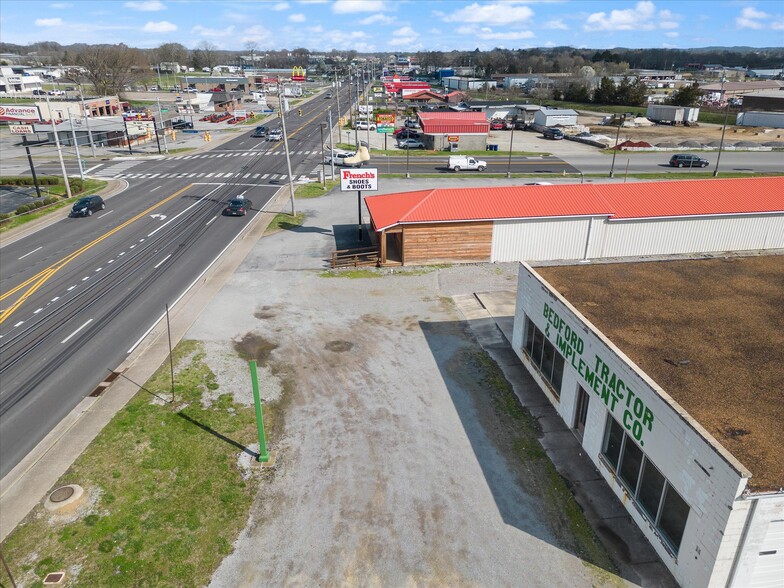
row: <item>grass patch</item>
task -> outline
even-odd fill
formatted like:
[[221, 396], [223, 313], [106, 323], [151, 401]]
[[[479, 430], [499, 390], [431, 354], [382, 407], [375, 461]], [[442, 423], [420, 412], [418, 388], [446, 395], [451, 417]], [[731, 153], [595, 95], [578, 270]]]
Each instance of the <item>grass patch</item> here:
[[[218, 391], [217, 379], [206, 364], [202, 343], [183, 340], [173, 352], [178, 366], [175, 389], [178, 409], [159, 401], [155, 395], [170, 399], [169, 367], [166, 362], [106, 427], [57, 484], [77, 483], [85, 488], [93, 504], [73, 520], [58, 520], [39, 507], [5, 540], [4, 554], [19, 584], [38, 585], [45, 574], [62, 568], [79, 570], [71, 579], [72, 584], [91, 586], [204, 586], [222, 559], [232, 551], [232, 543], [245, 524], [257, 485], [243, 479], [236, 464], [239, 447], [256, 442], [254, 408], [235, 404], [230, 394], [218, 394], [210, 409], [202, 406], [201, 395], [208, 390]], [[277, 411], [265, 409], [265, 418], [273, 427]]]
[[512, 465], [517, 468], [521, 485], [530, 493], [541, 499], [546, 517], [559, 544], [580, 557], [586, 564], [614, 574], [617, 569], [576, 502], [565, 480], [557, 471], [539, 442], [541, 432], [538, 422], [520, 403], [500, 368], [484, 350], [466, 351], [461, 359], [469, 370], [473, 370], [479, 377], [484, 397], [492, 403], [493, 409], [492, 422], [484, 423], [485, 430], [494, 430], [494, 440], [505, 449], [502, 453], [516, 457], [518, 462]]
[[184, 153], [194, 151], [196, 150], [196, 148], [188, 147], [184, 147], [182, 148], [172, 148], [168, 149], [168, 153], [169, 155], [173, 154]]
[[[83, 191], [78, 193], [73, 192], [74, 196], [43, 208], [34, 210], [21, 215], [11, 217], [0, 222], [0, 233], [5, 232], [47, 215], [57, 210], [70, 206], [79, 198], [93, 194], [104, 188], [108, 183], [104, 181], [89, 179], [85, 179], [83, 185]], [[49, 195], [62, 196], [66, 196], [65, 185], [42, 186], [42, 198]]]
[[269, 224], [265, 232], [265, 234], [273, 233], [282, 230], [292, 230], [298, 227], [302, 226], [305, 217], [304, 213], [298, 213], [294, 216], [286, 213], [278, 213]]
[[317, 198], [327, 193], [334, 187], [339, 184], [339, 180], [332, 180], [326, 179], [326, 188], [322, 188], [322, 184], [319, 182], [304, 184], [297, 187], [295, 191], [295, 199], [304, 198]]
[[342, 278], [353, 279], [376, 278], [384, 277], [384, 273], [368, 269], [356, 269], [344, 270], [337, 269], [321, 272], [318, 276], [325, 278]]

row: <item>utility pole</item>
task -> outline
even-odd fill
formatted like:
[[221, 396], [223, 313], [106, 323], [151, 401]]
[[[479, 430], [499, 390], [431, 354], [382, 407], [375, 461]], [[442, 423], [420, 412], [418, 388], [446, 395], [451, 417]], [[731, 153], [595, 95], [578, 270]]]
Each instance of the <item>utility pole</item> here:
[[79, 91], [82, 107], [82, 111], [85, 119], [92, 155], [94, 158], [96, 155], [95, 146], [92, 134], [90, 127], [89, 118], [84, 98], [82, 91], [82, 86], [80, 83], [76, 82]]
[[72, 136], [74, 144], [76, 156], [77, 158], [79, 171], [81, 180], [84, 181], [84, 172], [78, 144], [78, 140], [73, 123], [73, 119], [70, 110], [69, 112], [69, 124], [71, 128]]
[[55, 141], [57, 151], [67, 195], [67, 198], [72, 198], [72, 194], [63, 158], [57, 130], [48, 95], [46, 95], [47, 108], [51, 123]]
[[[156, 98], [159, 112], [159, 118], [161, 125], [161, 132], [163, 136], [164, 146], [164, 152], [168, 155], [169, 152], [166, 137], [165, 130], [160, 101], [160, 98]], [[157, 128], [156, 131], [157, 133]]]
[[334, 180], [335, 176], [334, 151], [334, 145], [332, 128], [332, 124], [331, 107], [328, 110], [329, 117], [330, 133], [330, 144], [331, 166], [331, 179]]
[[[282, 107], [282, 103], [281, 101], [280, 115], [283, 133], [284, 147], [289, 178], [289, 184], [291, 203], [291, 213], [292, 217], [296, 216], [295, 207], [295, 201], [293, 179], [290, 156], [288, 144], [286, 127], [285, 122], [285, 114]], [[280, 98], [280, 85], [278, 85], [278, 94]]]

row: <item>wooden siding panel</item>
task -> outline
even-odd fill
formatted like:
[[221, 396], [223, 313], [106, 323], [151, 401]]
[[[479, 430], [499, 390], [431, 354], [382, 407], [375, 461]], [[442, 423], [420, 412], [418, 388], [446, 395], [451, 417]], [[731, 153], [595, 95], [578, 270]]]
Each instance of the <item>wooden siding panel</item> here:
[[485, 222], [436, 223], [403, 226], [403, 245], [405, 249], [404, 258], [406, 264], [449, 262], [490, 261], [492, 242], [493, 224], [490, 220]]

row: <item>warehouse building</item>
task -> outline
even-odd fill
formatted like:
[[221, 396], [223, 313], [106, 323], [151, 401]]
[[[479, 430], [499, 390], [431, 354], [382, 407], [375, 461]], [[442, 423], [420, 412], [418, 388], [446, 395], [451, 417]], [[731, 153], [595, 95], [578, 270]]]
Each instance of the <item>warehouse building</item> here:
[[521, 262], [512, 343], [514, 350], [596, 467], [680, 585], [691, 588], [714, 587], [771, 588], [784, 585], [784, 401], [784, 254], [761, 256], [603, 264], [582, 264], [534, 268]]
[[[784, 248], [784, 177], [755, 178], [609, 184], [577, 184], [480, 188], [435, 189], [367, 197], [366, 202], [378, 244], [381, 263], [402, 265], [464, 262], [494, 262], [560, 260], [583, 261], [634, 256], [654, 256], [731, 251], [754, 251]], [[426, 133], [425, 114], [419, 113]]]

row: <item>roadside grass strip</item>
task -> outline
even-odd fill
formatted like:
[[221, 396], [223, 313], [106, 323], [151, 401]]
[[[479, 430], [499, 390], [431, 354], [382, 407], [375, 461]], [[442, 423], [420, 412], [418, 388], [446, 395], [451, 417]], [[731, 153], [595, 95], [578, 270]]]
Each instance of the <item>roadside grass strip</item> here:
[[[65, 570], [69, 585], [126, 587], [139, 586], [204, 586], [222, 559], [232, 551], [233, 542], [244, 527], [262, 475], [257, 468], [239, 468], [240, 456], [247, 455], [249, 445], [257, 440], [253, 407], [235, 403], [231, 394], [220, 390], [216, 378], [205, 362], [203, 343], [185, 340], [175, 348], [175, 406], [170, 405], [171, 387], [167, 361], [105, 428], [56, 485], [77, 484], [84, 488], [87, 499], [80, 508], [66, 516], [48, 512], [40, 504], [6, 540], [2, 551], [19, 586], [40, 586], [47, 573]], [[263, 410], [272, 430], [281, 426], [273, 402]]]

